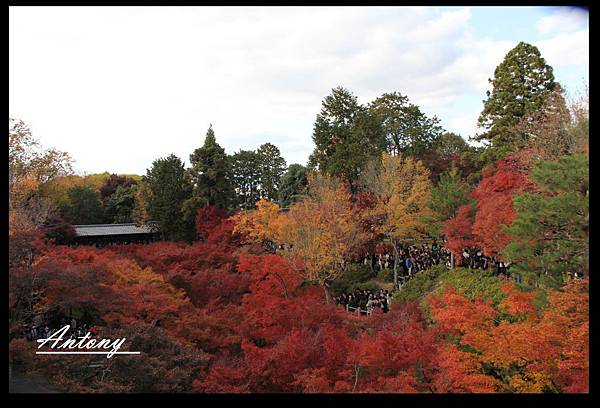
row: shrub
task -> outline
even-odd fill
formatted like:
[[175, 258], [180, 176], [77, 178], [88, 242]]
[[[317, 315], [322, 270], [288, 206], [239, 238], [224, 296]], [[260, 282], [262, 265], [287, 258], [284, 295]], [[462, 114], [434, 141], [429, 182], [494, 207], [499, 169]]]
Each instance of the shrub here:
[[443, 265], [436, 265], [427, 270], [419, 272], [411, 279], [398, 291], [392, 297], [391, 303], [410, 302], [420, 298], [434, 289], [439, 281], [439, 277], [450, 271]]
[[394, 274], [393, 269], [389, 268], [388, 269], [384, 268], [379, 271], [377, 275], [379, 279], [385, 282], [393, 282], [394, 280]]
[[366, 282], [373, 278], [373, 272], [369, 266], [361, 264], [351, 264], [347, 269], [344, 274], [334, 281], [331, 286], [333, 293], [338, 294], [344, 292], [351, 292], [356, 285]]
[[374, 280], [370, 280], [368, 281], [354, 284], [350, 286], [349, 291], [349, 292], [353, 292], [357, 290], [376, 290], [380, 289], [380, 287], [378, 283]]
[[504, 279], [494, 276], [492, 270], [485, 271], [477, 269], [456, 268], [448, 271], [440, 276], [440, 281], [443, 285], [447, 284], [452, 286], [470, 300], [481, 298], [496, 307], [505, 296], [501, 290]]

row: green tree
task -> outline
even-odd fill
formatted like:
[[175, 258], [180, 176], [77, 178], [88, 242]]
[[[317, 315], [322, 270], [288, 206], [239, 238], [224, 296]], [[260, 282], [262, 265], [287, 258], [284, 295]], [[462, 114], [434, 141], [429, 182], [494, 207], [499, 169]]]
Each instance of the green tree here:
[[95, 224], [105, 222], [105, 214], [98, 193], [90, 188], [85, 186], [76, 186], [68, 190], [69, 204], [67, 208], [63, 209], [63, 213], [66, 221], [72, 224]]
[[258, 156], [260, 169], [260, 179], [262, 198], [273, 201], [277, 199], [278, 195], [279, 182], [286, 168], [286, 162], [281, 155], [280, 150], [274, 145], [270, 143], [264, 143], [258, 148], [256, 152]]
[[189, 226], [184, 220], [182, 209], [183, 203], [192, 196], [192, 184], [181, 160], [172, 154], [167, 157], [155, 160], [145, 176], [145, 182], [148, 186], [150, 193], [148, 208], [150, 219], [156, 222], [163, 236], [171, 240], [179, 240], [190, 239], [190, 233], [193, 237], [193, 225]]
[[496, 67], [493, 80], [489, 80], [493, 87], [492, 91], [487, 91], [487, 98], [484, 102], [484, 108], [479, 117], [478, 124], [486, 132], [476, 136], [473, 140], [489, 142], [494, 149], [500, 155], [519, 148], [527, 142], [527, 135], [521, 132], [516, 132], [514, 128], [526, 114], [539, 110], [548, 96], [556, 88], [552, 67], [546, 64], [537, 47], [520, 41], [517, 46], [508, 52], [501, 64]]
[[437, 186], [432, 189], [429, 207], [438, 215], [440, 220], [445, 221], [455, 216], [460, 206], [474, 202], [469, 193], [469, 187], [462, 179], [457, 168], [454, 166], [440, 176], [440, 181]]
[[200, 206], [206, 204], [225, 210], [229, 210], [232, 205], [234, 197], [233, 187], [231, 181], [231, 165], [229, 159], [224, 150], [216, 141], [215, 135], [211, 125], [209, 126], [203, 146], [195, 150], [190, 156], [191, 167], [190, 174], [193, 182], [195, 186], [194, 191], [194, 203], [188, 203], [188, 207]]
[[525, 277], [527, 283], [546, 286], [557, 287], [562, 285], [565, 273], [577, 273], [581, 276], [589, 274], [589, 239], [588, 235], [589, 221], [589, 158], [586, 153], [570, 156], [564, 156], [554, 161], [541, 161], [536, 164], [531, 176], [538, 186], [539, 192], [520, 195], [514, 198], [514, 205], [517, 211], [517, 217], [505, 231], [510, 235], [511, 241], [503, 250], [503, 257], [514, 264], [511, 269]]
[[463, 181], [457, 167], [453, 166], [446, 172], [441, 175], [439, 183], [432, 189], [429, 203], [429, 207], [434, 213], [430, 223], [430, 232], [432, 235], [439, 236], [444, 223], [455, 216], [462, 205], [469, 204], [474, 204], [474, 199], [470, 197], [469, 187], [467, 183]]
[[369, 109], [380, 122], [385, 134], [387, 151], [394, 156], [401, 153], [418, 157], [432, 147], [433, 143], [442, 135], [442, 129], [439, 125], [438, 117], [429, 118], [421, 111], [419, 107], [409, 102], [408, 98], [397, 92], [384, 94], [376, 99], [369, 105]]
[[349, 183], [351, 190], [355, 191], [357, 181], [370, 158], [379, 156], [385, 149], [385, 136], [380, 123], [372, 113], [365, 107], [358, 104], [357, 99], [352, 93], [341, 87], [332, 89], [332, 94], [326, 97], [322, 103], [322, 108], [316, 119], [312, 137], [316, 146], [309, 160], [309, 167], [317, 169], [322, 173], [337, 177]]
[[99, 191], [102, 200], [105, 201], [113, 194], [115, 193], [118, 187], [124, 187], [126, 188], [137, 183], [134, 179], [131, 178], [124, 175], [111, 174]]
[[299, 164], [291, 164], [281, 178], [279, 186], [278, 198], [280, 206], [283, 208], [287, 208], [293, 203], [299, 200], [306, 191], [308, 183], [308, 172], [307, 168]]
[[115, 192], [113, 193], [107, 198], [105, 206], [105, 211], [108, 219], [113, 223], [132, 223], [132, 212], [135, 207], [137, 189], [137, 185], [132, 184], [128, 186], [123, 186], [121, 185], [117, 186]]
[[461, 136], [451, 132], [444, 132], [432, 142], [432, 149], [435, 150], [441, 160], [453, 160], [460, 156], [465, 151], [469, 150], [469, 146]]
[[245, 210], [254, 209], [256, 203], [260, 198], [261, 174], [260, 156], [254, 151], [240, 150], [231, 157], [233, 179], [233, 184], [237, 198], [236, 197], [237, 208]]

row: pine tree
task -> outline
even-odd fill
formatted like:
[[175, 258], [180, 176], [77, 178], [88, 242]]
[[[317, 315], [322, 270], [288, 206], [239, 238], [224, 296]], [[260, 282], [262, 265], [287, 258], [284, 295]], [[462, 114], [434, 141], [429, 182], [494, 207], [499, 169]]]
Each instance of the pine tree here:
[[446, 172], [441, 175], [439, 183], [432, 189], [429, 207], [434, 213], [431, 224], [431, 233], [434, 235], [439, 235], [444, 223], [457, 215], [458, 209], [462, 206], [468, 204], [474, 204], [474, 200], [470, 197], [468, 184], [461, 179], [460, 174], [457, 167], [453, 166]]
[[496, 151], [504, 152], [513, 151], [520, 147], [528, 139], [522, 132], [517, 132], [513, 129], [525, 115], [541, 108], [548, 95], [554, 90], [557, 84], [554, 80], [553, 70], [542, 57], [537, 47], [520, 41], [517, 46], [507, 53], [502, 63], [496, 67], [493, 80], [489, 79], [493, 86], [492, 92], [487, 91], [487, 98], [484, 102], [484, 108], [478, 120], [479, 125], [486, 132], [477, 136], [473, 140], [490, 142]]
[[72, 224], [95, 224], [105, 222], [105, 213], [100, 200], [99, 194], [95, 191], [88, 187], [82, 186], [76, 186], [68, 190], [69, 200], [69, 204], [67, 208], [63, 210], [67, 221]]
[[504, 248], [503, 257], [514, 263], [513, 270], [524, 275], [528, 282], [557, 287], [562, 285], [565, 273], [587, 275], [589, 267], [589, 240], [588, 236], [589, 214], [589, 158], [585, 153], [572, 156], [564, 156], [554, 161], [540, 161], [531, 175], [538, 186], [540, 192], [523, 194], [514, 198], [514, 205], [517, 211], [517, 217], [506, 230], [512, 241]]
[[[189, 227], [184, 221], [182, 209], [183, 203], [191, 197], [192, 187], [189, 177], [185, 170], [184, 165], [180, 159], [172, 154], [167, 157], [158, 159], [154, 161], [151, 168], [147, 170], [145, 181], [150, 189], [149, 213], [151, 220], [157, 222], [159, 229], [165, 237], [171, 240], [189, 239], [190, 236]], [[192, 235], [194, 226], [192, 225]]]
[[357, 181], [370, 158], [379, 156], [385, 149], [385, 137], [381, 125], [368, 109], [358, 104], [357, 99], [352, 93], [341, 87], [332, 90], [332, 94], [326, 97], [323, 102], [321, 111], [317, 116], [315, 123], [312, 137], [316, 146], [309, 160], [309, 167], [317, 169], [324, 174], [339, 177], [350, 185], [352, 191], [354, 192]]
[[299, 164], [291, 164], [281, 178], [279, 185], [279, 203], [283, 208], [287, 208], [293, 203], [299, 200], [301, 196], [305, 193], [308, 184], [307, 171], [306, 167]]
[[232, 180], [236, 195], [236, 208], [247, 210], [255, 208], [256, 203], [260, 198], [261, 174], [260, 158], [256, 151], [252, 151], [240, 150], [231, 157], [232, 173]]
[[261, 192], [262, 198], [267, 199], [272, 201], [277, 199], [277, 195], [279, 186], [279, 182], [286, 168], [286, 163], [281, 154], [279, 149], [274, 145], [270, 143], [264, 143], [256, 151], [258, 157], [260, 169], [260, 176]]
[[[195, 150], [190, 156], [190, 160], [192, 167], [190, 173], [195, 186], [193, 195], [198, 206], [204, 204], [227, 210], [231, 208], [234, 195], [231, 180], [231, 168], [230, 161], [224, 150], [216, 141], [215, 135], [211, 124], [206, 134], [205, 142], [203, 146]], [[195, 208], [193, 212], [195, 215]]]
[[442, 135], [442, 129], [439, 125], [438, 117], [429, 118], [421, 111], [419, 107], [409, 102], [408, 98], [397, 92], [383, 94], [369, 105], [369, 109], [382, 124], [386, 139], [387, 151], [394, 156], [401, 153], [416, 156], [420, 156], [424, 152], [432, 147], [433, 143]]

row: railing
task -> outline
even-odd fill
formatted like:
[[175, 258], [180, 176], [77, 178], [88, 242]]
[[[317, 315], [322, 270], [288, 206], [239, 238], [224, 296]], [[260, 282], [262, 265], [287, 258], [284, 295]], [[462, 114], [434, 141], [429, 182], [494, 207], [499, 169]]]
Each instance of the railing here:
[[347, 305], [346, 306], [346, 311], [348, 312], [352, 312], [356, 311], [356, 314], [359, 315], [362, 313], [363, 313], [370, 316], [372, 313], [373, 308], [365, 310], [360, 308], [361, 307], [355, 307], [357, 308]]

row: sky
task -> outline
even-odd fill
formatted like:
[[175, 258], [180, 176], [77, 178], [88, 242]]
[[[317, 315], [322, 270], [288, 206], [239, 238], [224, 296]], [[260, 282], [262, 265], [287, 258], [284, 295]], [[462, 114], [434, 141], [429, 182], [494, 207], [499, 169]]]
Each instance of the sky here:
[[174, 153], [189, 166], [189, 155], [203, 144], [207, 129], [212, 124], [218, 142], [229, 155], [241, 150], [252, 150], [269, 141], [277, 146], [288, 163], [305, 164], [314, 147], [311, 135], [322, 102], [335, 86], [347, 87], [364, 104], [387, 92], [400, 92], [430, 116], [438, 116], [444, 129], [468, 138], [477, 132], [477, 120], [494, 70], [508, 51], [522, 41], [535, 45], [554, 70], [555, 79], [567, 89], [569, 97], [575, 97], [589, 81], [589, 12], [568, 7], [14, 7], [9, 7], [9, 116], [25, 121], [42, 145], [70, 152], [79, 173], [145, 174], [155, 159]]

